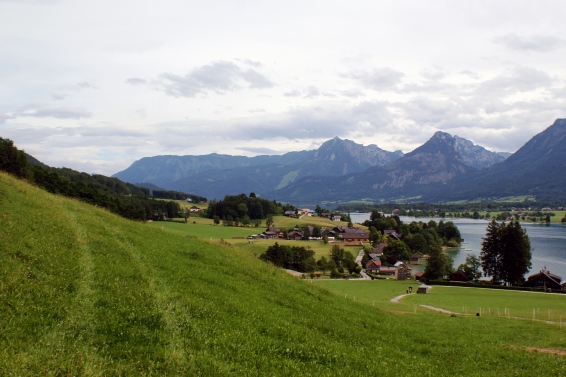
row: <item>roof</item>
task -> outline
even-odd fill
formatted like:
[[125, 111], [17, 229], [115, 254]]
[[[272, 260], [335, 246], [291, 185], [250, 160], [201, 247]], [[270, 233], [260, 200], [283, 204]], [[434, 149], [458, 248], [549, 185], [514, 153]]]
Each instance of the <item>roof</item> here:
[[389, 236], [397, 240], [400, 240], [401, 236], [402, 235], [398, 234], [395, 230], [385, 230], [384, 233], [387, 236]]
[[394, 273], [395, 271], [395, 267], [381, 266], [380, 268], [380, 272], [387, 272]]
[[460, 269], [456, 271], [449, 276], [449, 280], [454, 281], [469, 281], [473, 279], [469, 278], [463, 270]]
[[373, 248], [371, 252], [371, 253], [375, 253], [380, 255], [383, 254], [383, 250], [387, 245], [387, 243], [385, 242], [381, 243], [380, 243]]
[[358, 233], [343, 233], [341, 234], [342, 238], [351, 239], [366, 239], [370, 237], [366, 234]]
[[379, 260], [371, 260], [367, 263], [366, 264], [366, 268], [376, 268], [381, 266], [381, 261]]
[[551, 273], [545, 269], [544, 269], [537, 273], [529, 276], [524, 284], [526, 286], [532, 286], [536, 285], [536, 281], [540, 279], [543, 279], [549, 282], [554, 285], [559, 286], [560, 286], [561, 280], [563, 279], [559, 276]]

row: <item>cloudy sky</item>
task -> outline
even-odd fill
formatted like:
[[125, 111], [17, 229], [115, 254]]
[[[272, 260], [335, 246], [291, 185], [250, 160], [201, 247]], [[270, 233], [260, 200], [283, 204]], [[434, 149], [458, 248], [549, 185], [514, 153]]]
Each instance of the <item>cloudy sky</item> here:
[[468, 139], [491, 150], [513, 152], [559, 118], [566, 118], [566, 1], [481, 0], [471, 1], [435, 0], [324, 1], [312, 0], [196, 0], [0, 0], [0, 137], [12, 139], [17, 146], [49, 165], [108, 175], [122, 170], [141, 157], [169, 154], [184, 155], [219, 153], [243, 155], [280, 154], [294, 150], [313, 149], [334, 136], [366, 145], [375, 144], [384, 149], [410, 151], [427, 141], [438, 130]]

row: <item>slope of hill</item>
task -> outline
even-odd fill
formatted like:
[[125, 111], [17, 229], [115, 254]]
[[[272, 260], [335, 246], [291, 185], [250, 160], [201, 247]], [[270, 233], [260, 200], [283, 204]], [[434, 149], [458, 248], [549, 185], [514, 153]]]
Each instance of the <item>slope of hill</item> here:
[[346, 376], [369, 375], [396, 376], [406, 374], [445, 376], [533, 374], [561, 375], [564, 371], [563, 359], [558, 356], [523, 351], [528, 346], [542, 347], [566, 342], [563, 333], [543, 324], [483, 318], [449, 317], [433, 313], [404, 316], [386, 312], [342, 298], [292, 277], [237, 249], [176, 235], [159, 229], [123, 219], [93, 206], [49, 194], [0, 172], [0, 280], [0, 319], [2, 326], [0, 341], [0, 374], [5, 375], [288, 375]]

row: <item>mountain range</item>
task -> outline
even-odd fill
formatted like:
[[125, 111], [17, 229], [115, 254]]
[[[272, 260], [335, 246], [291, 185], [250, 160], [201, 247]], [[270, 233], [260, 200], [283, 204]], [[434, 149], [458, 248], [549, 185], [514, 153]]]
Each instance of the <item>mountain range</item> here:
[[374, 145], [365, 146], [335, 137], [325, 142], [316, 150], [292, 152], [279, 156], [266, 156], [248, 157], [213, 154], [198, 156], [166, 156], [146, 157], [135, 162], [127, 169], [114, 175], [121, 180], [136, 184], [153, 184], [166, 189], [192, 193], [210, 198], [222, 198], [226, 195], [255, 192], [258, 196], [298, 204], [334, 203], [360, 200], [377, 202], [402, 200], [442, 202], [460, 200], [491, 200], [504, 197], [527, 196], [542, 200], [566, 201], [561, 175], [566, 159], [566, 119], [558, 119], [547, 129], [534, 137], [514, 154], [493, 152], [460, 137], [439, 131], [420, 147], [405, 155], [402, 151], [388, 152]]

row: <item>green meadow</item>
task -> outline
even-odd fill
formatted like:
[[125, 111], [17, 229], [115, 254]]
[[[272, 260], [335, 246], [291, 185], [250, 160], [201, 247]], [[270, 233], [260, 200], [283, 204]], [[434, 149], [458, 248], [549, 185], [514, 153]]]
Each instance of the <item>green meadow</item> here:
[[[499, 376], [566, 375], [566, 332], [558, 326], [536, 321], [511, 320], [492, 316], [451, 316], [413, 308], [416, 294], [396, 306], [389, 300], [404, 290], [404, 283], [384, 281], [365, 282], [345, 281], [307, 281], [296, 278], [263, 262], [238, 246], [221, 244], [216, 236], [212, 241], [183, 232], [195, 224], [182, 224], [185, 228], [130, 222], [101, 209], [49, 194], [0, 172], [0, 375], [29, 376], [322, 376], [378, 375], [383, 376]], [[352, 293], [336, 292], [341, 285]]]
[[[421, 307], [425, 305], [450, 311], [458, 315], [473, 315], [488, 316], [506, 319], [518, 319], [544, 321], [549, 321], [560, 327], [563, 326], [566, 332], [566, 294], [548, 294], [537, 292], [512, 291], [493, 289], [441, 286], [433, 286], [427, 294], [416, 294], [418, 283], [414, 281], [379, 280], [373, 281], [342, 281], [314, 280], [312, 283], [323, 287], [336, 294], [357, 302], [388, 309], [409, 312], [429, 310]], [[394, 304], [390, 299], [400, 295], [405, 295]], [[406, 295], [408, 287], [413, 287], [413, 294]]]

